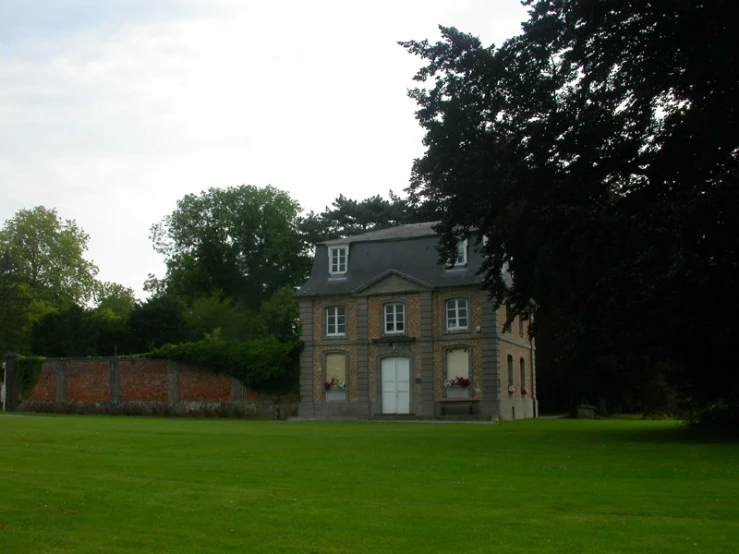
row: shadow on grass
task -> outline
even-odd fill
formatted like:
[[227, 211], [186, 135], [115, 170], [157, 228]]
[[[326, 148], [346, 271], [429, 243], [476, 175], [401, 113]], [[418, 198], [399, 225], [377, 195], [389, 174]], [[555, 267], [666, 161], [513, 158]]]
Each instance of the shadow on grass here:
[[674, 426], [660, 428], [648, 427], [640, 428], [636, 426], [620, 429], [611, 429], [606, 432], [610, 439], [621, 442], [644, 443], [680, 443], [684, 444], [691, 443], [697, 444], [718, 443], [735, 443], [739, 445], [739, 436], [736, 432], [725, 429], [695, 427], [675, 421]]

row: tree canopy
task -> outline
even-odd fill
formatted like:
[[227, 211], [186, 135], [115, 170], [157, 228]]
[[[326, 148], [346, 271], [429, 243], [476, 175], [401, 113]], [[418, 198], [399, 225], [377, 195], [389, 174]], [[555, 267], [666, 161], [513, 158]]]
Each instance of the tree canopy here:
[[304, 280], [310, 268], [310, 257], [299, 226], [300, 205], [287, 194], [274, 188], [244, 185], [222, 189], [212, 188], [198, 195], [190, 194], [180, 199], [174, 212], [152, 227], [152, 238], [155, 250], [166, 257], [167, 273], [163, 283], [150, 282], [150, 288], [157, 288], [190, 300], [219, 291], [228, 297], [240, 300], [247, 306], [254, 309], [278, 290], [286, 286], [296, 286]]
[[335, 199], [330, 207], [326, 207], [324, 211], [318, 214], [311, 212], [302, 220], [301, 225], [307, 240], [311, 245], [327, 240], [349, 236], [386, 228], [407, 223], [416, 222], [417, 213], [410, 208], [407, 201], [390, 191], [389, 200], [377, 195], [358, 201], [341, 195]]
[[62, 220], [54, 209], [50, 210], [40, 206], [26, 210], [21, 210], [5, 223], [0, 233], [0, 252], [7, 257], [11, 272], [17, 281], [27, 286], [33, 301], [36, 317], [91, 299], [95, 287], [97, 267], [84, 257], [90, 237], [72, 220]]
[[[453, 28], [442, 28], [441, 42], [409, 41], [400, 44], [427, 62], [415, 77], [422, 85], [409, 93], [418, 103], [417, 119], [426, 131], [424, 156], [414, 162], [410, 196], [434, 202], [442, 207], [445, 256], [451, 257], [455, 236], [472, 228], [491, 238], [484, 247], [486, 285], [498, 302], [511, 301], [516, 311], [524, 310], [532, 297], [543, 306], [536, 329], [550, 344], [559, 381], [573, 395], [602, 395], [617, 403], [666, 383], [680, 387], [685, 396], [705, 403], [736, 393], [738, 359], [730, 337], [738, 333], [733, 313], [739, 308], [739, 296], [734, 284], [739, 264], [739, 230], [730, 210], [739, 204], [739, 136], [736, 132], [739, 97], [739, 62], [734, 37], [739, 26], [739, 5], [728, 0], [663, 3], [589, 0], [528, 0], [529, 16], [522, 33], [497, 48]], [[501, 275], [506, 264], [515, 279], [509, 289]], [[704, 379], [709, 367], [715, 378]]]

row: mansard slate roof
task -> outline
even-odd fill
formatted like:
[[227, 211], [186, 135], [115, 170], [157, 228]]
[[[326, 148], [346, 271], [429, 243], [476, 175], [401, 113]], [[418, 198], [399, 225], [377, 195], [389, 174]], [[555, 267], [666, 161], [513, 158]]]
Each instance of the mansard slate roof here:
[[355, 242], [380, 241], [384, 240], [405, 239], [438, 235], [432, 228], [439, 222], [427, 222], [423, 223], [402, 225], [380, 230], [368, 232], [363, 234], [337, 239], [326, 241], [319, 244], [334, 245], [349, 244]]
[[[470, 235], [468, 242], [467, 266], [459, 268], [448, 268], [439, 262], [438, 244], [439, 238], [433, 227], [436, 222], [404, 225], [345, 238], [327, 241], [317, 245], [310, 278], [298, 291], [298, 296], [319, 296], [356, 294], [390, 275], [400, 276], [422, 288], [429, 288], [480, 285], [483, 277], [477, 274], [482, 262], [482, 256], [475, 251], [475, 235]], [[332, 277], [329, 273], [328, 248], [346, 244], [349, 249], [347, 274]]]

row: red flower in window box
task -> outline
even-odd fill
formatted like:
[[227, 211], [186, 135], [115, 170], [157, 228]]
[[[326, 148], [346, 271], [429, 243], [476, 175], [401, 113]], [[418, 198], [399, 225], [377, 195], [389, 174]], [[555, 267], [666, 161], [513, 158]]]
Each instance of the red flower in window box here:
[[521, 393], [522, 396], [527, 394], [527, 389], [523, 387], [520, 389]]
[[324, 383], [324, 387], [325, 391], [335, 390], [342, 391], [346, 389], [346, 385], [343, 381], [333, 378], [331, 380]]
[[469, 378], [464, 378], [460, 376], [455, 378], [449, 379], [444, 383], [445, 388], [455, 388], [457, 387], [462, 388], [466, 388], [470, 386], [471, 382]]

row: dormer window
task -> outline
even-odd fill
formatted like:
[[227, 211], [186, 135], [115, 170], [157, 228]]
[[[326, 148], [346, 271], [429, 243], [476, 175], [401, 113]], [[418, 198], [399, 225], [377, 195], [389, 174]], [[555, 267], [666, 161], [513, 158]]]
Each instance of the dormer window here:
[[457, 253], [455, 261], [454, 266], [463, 266], [467, 265], [467, 252], [468, 240], [464, 239], [457, 243]]
[[347, 273], [348, 259], [348, 245], [342, 245], [340, 246], [333, 246], [329, 247], [329, 273], [332, 275], [339, 275]]

